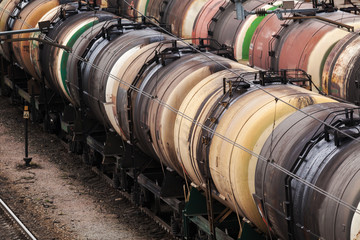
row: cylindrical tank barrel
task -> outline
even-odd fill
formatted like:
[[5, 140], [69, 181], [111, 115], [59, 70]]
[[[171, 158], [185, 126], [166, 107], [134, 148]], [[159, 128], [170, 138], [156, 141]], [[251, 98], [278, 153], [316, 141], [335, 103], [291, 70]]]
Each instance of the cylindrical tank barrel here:
[[[41, 79], [43, 73], [41, 67], [40, 54], [42, 42], [41, 44], [39, 41], [33, 40], [31, 41], [30, 42], [30, 46], [29, 52], [30, 50], [30, 59], [33, 66], [35, 70], [36, 78]], [[68, 11], [72, 11], [76, 9], [78, 4], [74, 3], [70, 3], [65, 5], [60, 5], [49, 10], [39, 21], [40, 22], [49, 21], [51, 22], [55, 20], [53, 19], [59, 19], [62, 13]], [[41, 38], [41, 32], [35, 32], [30, 35], [30, 38]], [[38, 24], [35, 26], [38, 28]], [[52, 40], [50, 39], [46, 39], [50, 41]], [[48, 81], [47, 83], [46, 81], [47, 85], [49, 85]]]
[[185, 14], [187, 9], [190, 5], [193, 0], [184, 0], [182, 1], [170, 1], [166, 6], [164, 10], [164, 16], [162, 17], [162, 21], [171, 27], [171, 31], [175, 36], [179, 36], [179, 38], [182, 34], [182, 25], [184, 17]]
[[[219, 8], [224, 6], [228, 1], [226, 0], [210, 0], [202, 7], [200, 11], [196, 17], [194, 26], [193, 27], [192, 36], [194, 45], [195, 44], [199, 44], [198, 40], [195, 39], [197, 38], [201, 38], [206, 39], [209, 37], [208, 33], [209, 29], [209, 25], [212, 20], [214, 16], [219, 10]], [[209, 44], [208, 40], [205, 43]]]
[[[209, 30], [208, 35], [219, 43], [224, 44], [230, 47], [235, 48], [236, 39], [240, 32], [243, 22], [242, 20], [237, 20], [236, 18], [235, 3], [229, 2], [223, 7], [219, 8], [219, 11], [215, 15], [209, 25]], [[243, 6], [246, 11], [252, 11], [259, 7], [265, 4], [263, 1], [259, 1], [255, 0], [256, 1], [247, 1], [243, 3]], [[216, 48], [217, 44], [213, 43]], [[236, 52], [236, 49], [233, 51]]]
[[141, 21], [141, 17], [146, 14], [147, 9], [149, 5], [149, 0], [127, 0], [125, 1], [121, 0], [118, 5], [119, 9], [120, 7], [120, 12], [122, 16], [129, 18], [135, 21]]
[[[180, 109], [182, 113], [192, 119], [202, 120], [201, 125], [188, 121], [181, 116], [177, 116], [175, 127], [175, 134], [176, 152], [179, 160], [185, 171], [196, 184], [204, 185], [203, 168], [203, 163], [207, 157], [208, 162], [212, 178], [217, 190], [232, 206], [234, 210], [242, 213], [260, 228], [265, 231], [266, 227], [258, 211], [252, 195], [255, 191], [254, 181], [257, 158], [219, 137], [211, 132], [209, 142], [204, 140], [201, 129], [207, 119], [211, 118], [212, 104], [219, 104], [223, 90], [223, 78], [217, 78], [216, 82], [211, 76], [201, 82], [192, 89], [182, 103]], [[296, 109], [275, 99], [270, 94], [264, 94], [263, 90], [254, 87], [238, 97], [232, 103], [226, 104], [224, 111], [214, 122], [213, 131], [231, 141], [256, 153], [260, 153], [262, 147], [275, 124], [279, 124], [282, 120], [296, 111]], [[266, 91], [288, 103], [299, 108], [303, 108], [309, 105], [326, 102], [333, 100], [297, 87], [279, 85], [266, 87]], [[207, 155], [203, 153], [204, 143], [209, 145]]]
[[[117, 52], [117, 59], [111, 69], [111, 76], [108, 77], [106, 87], [106, 94], [111, 96], [111, 101], [113, 108], [113, 112], [108, 112], [108, 116], [117, 119], [118, 125], [124, 140], [131, 141], [130, 137], [128, 105], [128, 93], [129, 87], [133, 82], [138, 72], [146, 61], [147, 57], [151, 58], [151, 56], [155, 53], [154, 49], [160, 44], [156, 42], [173, 39], [170, 36], [161, 34], [153, 30], [147, 29], [128, 33], [116, 39], [112, 45], [113, 51]], [[141, 57], [140, 62], [136, 62], [136, 59], [132, 59], [139, 53]], [[146, 54], [141, 56], [142, 50], [146, 50]], [[148, 44], [152, 44], [150, 48], [146, 48]], [[124, 83], [119, 82], [120, 79]]]
[[[109, 42], [112, 37], [108, 35], [105, 35], [105, 29], [112, 29], [112, 26], [117, 26], [118, 20], [117, 18], [107, 21], [100, 22], [93, 27], [87, 30], [77, 39], [72, 48], [72, 53], [69, 57], [67, 64], [67, 80], [68, 78], [67, 86], [68, 88], [75, 107], [80, 107], [81, 101], [81, 97], [87, 98], [85, 93], [90, 93], [87, 85], [86, 78], [80, 74], [81, 69], [81, 58], [87, 58], [88, 62], [90, 68], [94, 64], [90, 61], [94, 58], [90, 57], [89, 53], [92, 53], [92, 50], [96, 48], [100, 51], [104, 45]], [[98, 77], [94, 79], [97, 79], [102, 85], [102, 81]], [[81, 87], [79, 77], [84, 79], [81, 79]], [[101, 38], [99, 39], [95, 41], [96, 38]], [[101, 101], [105, 101], [102, 98]], [[101, 118], [100, 121], [103, 122]]]
[[[9, 29], [8, 21], [16, 7], [20, 4], [20, 0], [10, 0], [8, 1], [1, 1], [0, 4], [0, 32], [6, 31], [12, 29]], [[3, 57], [9, 61], [10, 51], [10, 47], [9, 43], [0, 43], [0, 53]], [[3, 35], [0, 39], [7, 39]]]
[[[312, 81], [324, 92], [334, 96], [354, 102], [357, 101], [353, 96], [347, 96], [346, 78], [356, 79], [357, 64], [353, 64], [349, 65], [347, 61], [341, 61], [337, 62], [337, 69], [342, 69], [352, 73], [348, 75], [341, 73], [332, 75], [332, 72], [327, 65], [331, 62], [334, 64], [336, 60], [332, 59], [336, 54], [330, 54], [335, 45], [349, 33], [345, 28], [340, 28], [338, 25], [321, 20], [315, 19], [309, 19], [280, 21], [275, 15], [267, 15], [256, 29], [251, 41], [249, 53], [249, 64], [263, 69], [279, 70], [284, 69], [302, 69], [312, 76]], [[322, 18], [352, 26], [357, 30], [360, 26], [360, 17], [355, 15], [338, 11], [337, 12], [316, 14]], [[294, 7], [299, 8], [310, 8], [313, 6], [309, 3], [299, 3]], [[334, 82], [333, 92], [329, 92], [331, 83]], [[349, 43], [349, 52], [353, 52], [355, 58], [356, 47], [351, 51]], [[347, 54], [348, 58], [352, 54]]]
[[149, 90], [151, 94], [157, 97], [162, 104], [152, 101], [149, 104], [149, 116], [147, 121], [147, 125], [150, 131], [151, 138], [154, 139], [153, 146], [161, 161], [181, 173], [181, 166], [178, 164], [174, 144], [174, 132], [168, 129], [174, 129], [176, 114], [172, 109], [179, 109], [181, 103], [187, 92], [191, 90], [193, 86], [207, 76], [224, 69], [224, 66], [230, 68], [236, 66], [236, 63], [227, 59], [210, 54], [197, 54], [182, 57], [176, 61], [169, 64], [156, 73], [149, 82], [157, 83], [144, 87]]
[[192, 38], [192, 34], [196, 20], [197, 17], [200, 11], [205, 4], [206, 4], [207, 0], [192, 0], [184, 10], [181, 26], [181, 35], [179, 35], [181, 38], [188, 39]]
[[[282, 239], [288, 239], [288, 223], [289, 215], [295, 227], [294, 232], [296, 239], [306, 239], [320, 236], [326, 239], [355, 239], [350, 237], [351, 220], [356, 214], [335, 201], [295, 179], [289, 180], [289, 176], [273, 166], [275, 164], [294, 173], [299, 178], [310, 183], [332, 195], [341, 199], [353, 206], [357, 207], [360, 200], [359, 191], [354, 186], [354, 181], [358, 181], [360, 175], [357, 167], [353, 167], [360, 162], [353, 149], [356, 142], [339, 147], [334, 144], [333, 139], [325, 140], [321, 134], [324, 129], [322, 122], [313, 120], [315, 118], [330, 124], [345, 116], [340, 114], [341, 110], [355, 106], [342, 103], [322, 103], [303, 108], [303, 112], [296, 112], [278, 124], [261, 149], [261, 156], [268, 159], [272, 162], [258, 161], [256, 168], [255, 185], [256, 195], [264, 201], [259, 208], [273, 231]], [[291, 206], [293, 213], [291, 217], [286, 205], [288, 200], [284, 184], [288, 185], [292, 201]], [[305, 153], [304, 149], [311, 149]], [[360, 230], [358, 226], [353, 229]], [[313, 148], [308, 144], [313, 143]], [[310, 212], [315, 214], [307, 214]]]
[[160, 23], [162, 19], [164, 11], [164, 9], [166, 6], [168, 2], [169, 1], [159, 0], [148, 0], [147, 6], [146, 9], [146, 16], [148, 16], [154, 18]]
[[[38, 22], [41, 18], [44, 15], [50, 10], [55, 7], [59, 5], [59, 0], [34, 0], [29, 3], [21, 12], [19, 16], [15, 22], [12, 30], [18, 30], [31, 28], [35, 28]], [[16, 61], [22, 66], [23, 66], [25, 70], [33, 76], [38, 77], [35, 70], [34, 66], [31, 61], [30, 54], [30, 45], [29, 41], [22, 41], [20, 42], [12, 42], [12, 48]], [[32, 33], [22, 33], [24, 34], [13, 35], [11, 38], [15, 40], [19, 38], [28, 38]]]
[[358, 105], [360, 104], [360, 39], [359, 34], [350, 33], [338, 42], [336, 44], [331, 50], [327, 59], [324, 64], [322, 79], [322, 89], [331, 95], [343, 99], [345, 99]]
[[[99, 11], [95, 12], [86, 12], [73, 15], [68, 18], [64, 21], [59, 21], [49, 33], [48, 37], [53, 40], [62, 45], [72, 48], [77, 39], [88, 29], [94, 27], [97, 23], [115, 18], [115, 15], [106, 12]], [[59, 90], [59, 92], [71, 102], [73, 101], [71, 98], [69, 90], [67, 86], [67, 62], [69, 57], [69, 53], [62, 49], [48, 45], [45, 45], [41, 53], [40, 58], [45, 76], [53, 88]]]

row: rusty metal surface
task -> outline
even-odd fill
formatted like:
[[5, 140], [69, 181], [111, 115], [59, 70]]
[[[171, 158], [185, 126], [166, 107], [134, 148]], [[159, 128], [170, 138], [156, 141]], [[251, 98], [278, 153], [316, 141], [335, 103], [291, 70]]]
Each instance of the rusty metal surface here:
[[167, 24], [171, 26], [171, 30], [173, 34], [177, 36], [181, 36], [182, 34], [182, 25], [184, 16], [190, 5], [193, 0], [183, 0], [181, 1], [171, 1], [166, 5], [165, 12], [163, 19], [163, 21]]
[[360, 38], [358, 34], [349, 33], [349, 34], [337, 43], [331, 51], [325, 63], [322, 78], [322, 87], [324, 91], [331, 95], [354, 103], [358, 105], [360, 104], [360, 87], [359, 83], [360, 79], [360, 48], [358, 47], [360, 43]]
[[[275, 55], [274, 66], [275, 70], [282, 69], [292, 69], [297, 68], [302, 69], [313, 75], [315, 82], [321, 86], [321, 63], [326, 60], [327, 54], [326, 50], [332, 46], [323, 46], [324, 50], [320, 52], [321, 45], [318, 45], [320, 41], [326, 41], [330, 43], [336, 40], [323, 37], [332, 36], [327, 34], [338, 29], [336, 25], [331, 24], [313, 19], [308, 19], [300, 22], [296, 22], [287, 27], [284, 34], [280, 36], [280, 40], [275, 50]], [[333, 21], [350, 22], [359, 22], [360, 20], [359, 16], [355, 16], [350, 14], [339, 12], [332, 13], [328, 13], [325, 17]], [[320, 69], [314, 69], [314, 67], [308, 64], [318, 62]], [[317, 55], [312, 54], [317, 49]], [[343, 33], [347, 33], [345, 29]]]
[[163, 22], [160, 20], [162, 20], [163, 12], [166, 6], [171, 0], [170, 1], [158, 0], [149, 0], [148, 3], [148, 5], [146, 11], [146, 15], [152, 17], [153, 17], [159, 21], [159, 22]]
[[[196, 18], [193, 30], [192, 35], [193, 38], [208, 38], [208, 31], [209, 25], [211, 21], [215, 14], [219, 11], [219, 7], [223, 6], [227, 1], [228, 0], [209, 0], [203, 7]], [[195, 39], [193, 41], [194, 44], [199, 44], [199, 42]]]
[[[19, 30], [23, 29], [34, 28], [43, 15], [47, 13], [51, 9], [59, 5], [59, 0], [36, 0], [29, 3], [21, 12], [18, 18], [14, 23], [13, 30]], [[29, 41], [23, 41], [21, 42], [14, 42], [12, 45], [12, 49], [17, 62], [22, 66], [23, 66], [25, 70], [33, 76], [37, 77], [35, 69], [31, 61], [30, 56], [30, 45]], [[28, 38], [30, 35], [30, 33], [23, 33], [25, 34], [20, 34], [12, 36], [12, 39], [23, 38]]]
[[[346, 35], [346, 29], [340, 30], [337, 25], [332, 23], [338, 22], [342, 24], [358, 27], [360, 19], [359, 16], [355, 16], [344, 12], [332, 12], [334, 13], [319, 14], [319, 18], [325, 18], [329, 20], [328, 22], [317, 20], [319, 19], [311, 19], [279, 21], [274, 15], [268, 15], [260, 24], [256, 30], [250, 45], [249, 56], [249, 64], [258, 68], [278, 70], [283, 69], [293, 69], [297, 68], [305, 70], [312, 75], [314, 83], [324, 91], [327, 92], [328, 88], [327, 82], [329, 77], [327, 66], [323, 67], [325, 62], [332, 62], [331, 58], [328, 54], [339, 39]], [[335, 84], [334, 91], [334, 96], [345, 99], [346, 93], [340, 93], [347, 91], [346, 80], [340, 80], [340, 75], [345, 77], [346, 73], [340, 74], [332, 80]], [[311, 4], [307, 3], [298, 3], [295, 8], [309, 8]], [[354, 69], [352, 78], [356, 78], [356, 69], [355, 65], [348, 68]], [[354, 99], [356, 93], [351, 93], [354, 97], [350, 97], [352, 102], [359, 101]], [[356, 85], [352, 85], [351, 90], [356, 89]], [[342, 63], [345, 72], [346, 65]]]

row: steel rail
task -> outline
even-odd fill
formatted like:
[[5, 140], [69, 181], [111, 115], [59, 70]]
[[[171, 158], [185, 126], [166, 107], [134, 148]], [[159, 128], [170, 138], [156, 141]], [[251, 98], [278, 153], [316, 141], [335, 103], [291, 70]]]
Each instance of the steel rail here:
[[8, 213], [9, 218], [15, 222], [21, 229], [24, 235], [26, 235], [27, 238], [33, 240], [38, 240], [35, 237], [27, 228], [14, 213], [5, 203], [0, 197], [0, 207], [7, 215]]

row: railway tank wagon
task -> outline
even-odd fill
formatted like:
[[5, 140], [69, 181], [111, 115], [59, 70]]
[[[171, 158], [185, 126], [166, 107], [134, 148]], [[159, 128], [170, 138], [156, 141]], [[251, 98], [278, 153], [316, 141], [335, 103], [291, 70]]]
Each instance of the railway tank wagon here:
[[[208, 215], [210, 224], [213, 213], [211, 206], [213, 201], [220, 202], [228, 213], [240, 217], [236, 229], [249, 221], [266, 235], [286, 239], [356, 239], [360, 231], [359, 149], [360, 125], [359, 110], [355, 105], [343, 103], [289, 83], [299, 74], [284, 72], [284, 78], [273, 78], [254, 69], [213, 53], [220, 53], [209, 46], [190, 46], [163, 32], [159, 28], [140, 22], [136, 23], [99, 10], [80, 9], [75, 3], [58, 6], [37, 17], [50, 20], [50, 28], [46, 33], [44, 47], [31, 40], [30, 54], [25, 56], [36, 66], [32, 71], [25, 67], [25, 71], [44, 82], [67, 102], [65, 108], [72, 107], [82, 123], [80, 143], [99, 151], [83, 135], [92, 136], [93, 132], [100, 133], [99, 128], [86, 129], [88, 121], [101, 123], [105, 138], [114, 132], [123, 139], [119, 143], [108, 138], [100, 144], [113, 145], [117, 150], [127, 149], [116, 158], [116, 168], [128, 161], [141, 162], [141, 172], [155, 160], [161, 164], [163, 172], [174, 172], [205, 192], [208, 212], [199, 215]], [[186, 224], [192, 218], [187, 207], [192, 201], [183, 199], [185, 205], [175, 214], [184, 225], [181, 234], [186, 238], [192, 237]], [[133, 194], [140, 178], [136, 170], [122, 173], [133, 178]], [[133, 151], [137, 148], [146, 153], [147, 157], [138, 159]], [[167, 198], [158, 193], [157, 197], [172, 204], [180, 197]], [[160, 188], [158, 181], [167, 181], [155, 177], [153, 188]], [[225, 224], [222, 229], [232, 232], [231, 226]], [[34, 0], [32, 7], [37, 5], [44, 0]], [[19, 60], [19, 56], [13, 58], [8, 54], [7, 59]], [[13, 55], [21, 55], [21, 51], [13, 51]], [[109, 159], [104, 155], [102, 165]], [[309, 81], [304, 74], [301, 81]], [[74, 140], [79, 136], [71, 132]], [[214, 229], [208, 233], [214, 236]], [[64, 115], [65, 109], [58, 114]], [[40, 36], [34, 33], [33, 38]], [[219, 218], [227, 218], [220, 214]]]
[[[359, 104], [358, 93], [355, 83], [358, 77], [358, 50], [357, 32], [359, 28], [359, 16], [338, 11], [329, 13], [320, 13], [316, 15], [333, 21], [335, 24], [315, 19], [301, 20], [291, 20], [281, 21], [274, 15], [267, 15], [256, 30], [251, 41], [249, 64], [255, 66], [265, 69], [272, 69], [277, 70], [291, 68], [300, 68], [312, 75], [314, 83], [323, 91], [332, 96], [347, 100], [354, 103]], [[340, 46], [342, 50], [341, 54], [345, 54], [348, 62], [337, 59]], [[336, 23], [345, 24], [354, 27], [355, 32], [351, 32]], [[348, 39], [345, 46], [342, 39]], [[336, 63], [337, 63], [336, 70], [332, 71]], [[342, 72], [337, 75], [336, 71]]]
[[[358, 35], [344, 28], [343, 24], [353, 27], [354, 32], [358, 31], [360, 16], [340, 11], [317, 13], [316, 16], [324, 18], [331, 21], [322, 21], [316, 18], [308, 19], [299, 17], [295, 20], [287, 19], [288, 15], [284, 15], [284, 20], [279, 20], [277, 15], [271, 14], [264, 16], [249, 16], [242, 23], [234, 17], [230, 19], [232, 23], [236, 22], [241, 30], [235, 35], [237, 40], [226, 43], [233, 47], [235, 58], [242, 61], [249, 61], [250, 66], [277, 71], [284, 69], [300, 69], [304, 70], [311, 75], [314, 83], [317, 86], [325, 93], [335, 97], [359, 104], [359, 94], [358, 89], [355, 85], [358, 77], [358, 59], [356, 37], [348, 41], [347, 45], [341, 44], [342, 39], [348, 39], [353, 35]], [[279, 3], [274, 2], [269, 5], [259, 5], [258, 10], [262, 9], [267, 10], [275, 10], [279, 7]], [[219, 25], [219, 31], [224, 31], [225, 27], [220, 27], [218, 21], [209, 24], [209, 32], [216, 32]], [[295, 2], [295, 9], [311, 9], [312, 5], [309, 3]], [[341, 48], [342, 54], [346, 53], [346, 57], [349, 61], [342, 61], [335, 57], [340, 54], [335, 49]], [[231, 9], [234, 9], [234, 4], [230, 2]], [[342, 51], [347, 48], [349, 51]], [[214, 38], [218, 38], [215, 33]], [[335, 67], [335, 71], [331, 70]]]
[[[159, 22], [171, 26], [173, 34], [186, 39], [192, 36], [195, 44], [199, 43], [197, 38], [212, 39], [206, 42], [213, 45], [223, 45], [233, 50], [234, 58], [241, 62], [248, 62], [250, 66], [268, 70], [279, 71], [283, 69], [301, 69], [310, 74], [315, 85], [323, 92], [337, 98], [343, 99], [359, 105], [359, 93], [357, 81], [359, 77], [358, 66], [359, 57], [358, 50], [358, 34], [349, 31], [358, 31], [360, 19], [358, 15], [331, 8], [322, 9], [313, 17], [313, 10], [293, 18], [292, 14], [283, 14], [281, 21], [276, 14], [249, 15], [243, 20], [236, 20], [235, 1], [217, 0], [208, 1], [204, 4], [197, 0], [181, 1], [155, 1], [139, 0], [131, 2], [132, 9], [127, 1], [121, 1], [120, 9], [131, 9], [131, 14], [123, 10], [123, 16], [136, 17], [144, 15], [153, 17]], [[282, 1], [244, 1], [243, 6], [247, 12], [255, 11], [259, 13], [265, 10], [279, 10], [282, 5]], [[312, 9], [314, 5], [310, 3], [294, 1], [294, 9]], [[188, 29], [193, 29], [190, 35]]]

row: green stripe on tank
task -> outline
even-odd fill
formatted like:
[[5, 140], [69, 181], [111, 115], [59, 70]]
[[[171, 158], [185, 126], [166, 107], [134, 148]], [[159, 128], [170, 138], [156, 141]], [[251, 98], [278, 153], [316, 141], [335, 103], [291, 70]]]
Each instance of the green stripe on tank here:
[[[258, 26], [265, 17], [266, 16], [259, 16], [253, 21], [247, 30], [242, 47], [242, 59], [247, 60], [248, 60], [249, 56], [249, 49], [252, 37], [254, 33]], [[268, 9], [269, 10], [274, 10], [278, 8], [278, 6], [274, 6]]]
[[331, 45], [324, 55], [321, 62], [319, 74], [320, 80], [320, 86], [318, 86], [321, 91], [323, 91], [322, 86], [322, 77], [325, 64], [326, 61], [330, 53], [335, 46], [338, 42], [337, 40], [335, 43]]
[[146, 16], [148, 16], [147, 11], [148, 5], [150, 0], [147, 0], [145, 7], [144, 14]]
[[[69, 40], [66, 44], [67, 47], [72, 48], [76, 41], [86, 30], [95, 25], [100, 22], [98, 21], [100, 20], [95, 20], [83, 26], [73, 34]], [[67, 62], [69, 57], [69, 53], [64, 51], [63, 55], [62, 56], [60, 65], [61, 79], [65, 90], [68, 95], [70, 95], [66, 84], [67, 76]]]

